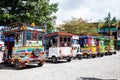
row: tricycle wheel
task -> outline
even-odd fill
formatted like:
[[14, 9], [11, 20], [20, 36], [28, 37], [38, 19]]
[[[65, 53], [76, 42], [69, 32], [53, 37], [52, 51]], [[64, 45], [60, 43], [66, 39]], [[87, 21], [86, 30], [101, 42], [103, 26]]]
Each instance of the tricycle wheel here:
[[94, 54], [93, 53], [92, 58], [95, 58], [97, 56]]
[[57, 59], [54, 55], [52, 58], [52, 62], [55, 63], [57, 62]]
[[20, 68], [20, 64], [19, 60], [15, 60], [14, 65], [14, 66], [18, 71]]
[[77, 57], [79, 60], [82, 59], [81, 55], [77, 55]]
[[88, 58], [88, 54], [83, 54], [83, 58]]
[[116, 51], [114, 51], [114, 54], [116, 54]]
[[41, 62], [37, 64], [39, 65], [37, 66], [42, 67], [44, 63], [42, 62]]
[[108, 52], [105, 52], [105, 56], [109, 55], [108, 54]]
[[102, 54], [99, 56], [103, 57], [105, 55]]
[[71, 57], [70, 56], [67, 60], [66, 58], [67, 62], [69, 62], [71, 61]]

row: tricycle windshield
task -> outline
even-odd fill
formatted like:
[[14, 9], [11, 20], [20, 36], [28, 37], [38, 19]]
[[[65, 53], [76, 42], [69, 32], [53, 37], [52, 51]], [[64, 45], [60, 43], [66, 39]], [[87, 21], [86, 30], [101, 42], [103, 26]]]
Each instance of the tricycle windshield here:
[[104, 41], [100, 41], [100, 45], [103, 46], [104, 46]]
[[30, 32], [26, 32], [26, 40], [32, 40], [32, 33]]
[[91, 39], [90, 44], [92, 46], [96, 46], [96, 41], [93, 39]]
[[72, 40], [72, 44], [78, 44], [78, 40], [74, 39]]

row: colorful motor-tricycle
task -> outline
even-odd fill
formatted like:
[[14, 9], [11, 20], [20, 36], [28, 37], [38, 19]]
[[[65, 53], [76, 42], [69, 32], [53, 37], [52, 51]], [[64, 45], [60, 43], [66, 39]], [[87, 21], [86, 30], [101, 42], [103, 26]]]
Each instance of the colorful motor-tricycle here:
[[99, 56], [101, 57], [105, 55], [106, 51], [105, 47], [104, 38], [101, 36], [96, 36], [97, 43], [97, 47], [98, 55]]
[[44, 47], [42, 41], [43, 43], [42, 39], [43, 40], [42, 38], [44, 33], [44, 30], [36, 26], [32, 26], [24, 25], [20, 23], [16, 23], [16, 24], [13, 25], [15, 26], [11, 26], [7, 28], [3, 29], [2, 28], [2, 33], [4, 36], [5, 52], [4, 50], [3, 60], [5, 63], [14, 64], [14, 66], [16, 69], [20, 69], [24, 67], [29, 64], [38, 64], [38, 66], [42, 66], [44, 64], [46, 57], [44, 51]]
[[116, 54], [117, 53], [114, 47], [114, 40], [112, 39], [107, 39], [106, 37], [105, 42], [105, 47], [107, 51], [105, 55], [109, 55]]
[[86, 36], [80, 36], [79, 39], [80, 37], [79, 41], [80, 40], [81, 51], [84, 58], [93, 57], [94, 59], [97, 55], [97, 49], [96, 44], [96, 40], [94, 36], [88, 36], [90, 35]]

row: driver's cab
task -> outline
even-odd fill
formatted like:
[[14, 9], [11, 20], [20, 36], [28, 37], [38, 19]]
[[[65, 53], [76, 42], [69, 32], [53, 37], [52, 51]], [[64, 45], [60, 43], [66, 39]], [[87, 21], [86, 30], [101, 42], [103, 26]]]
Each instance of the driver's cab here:
[[72, 46], [73, 52], [72, 50], [73, 54], [73, 57], [80, 59], [81, 59], [81, 54], [82, 54], [81, 52], [81, 48], [79, 42], [79, 36], [75, 35], [73, 35], [72, 38]]

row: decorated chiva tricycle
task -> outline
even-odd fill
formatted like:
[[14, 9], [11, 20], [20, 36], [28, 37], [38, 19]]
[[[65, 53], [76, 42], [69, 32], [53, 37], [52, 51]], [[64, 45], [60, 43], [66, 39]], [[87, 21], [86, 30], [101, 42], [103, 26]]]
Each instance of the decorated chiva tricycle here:
[[98, 57], [99, 55], [100, 57], [104, 56], [107, 52], [105, 48], [105, 43], [104, 40], [106, 39], [101, 36], [96, 36], [97, 44]]
[[44, 30], [40, 28], [35, 26], [31, 26], [23, 25], [16, 23], [16, 24], [13, 25], [15, 26], [9, 26], [8, 28], [2, 29], [2, 33], [4, 36], [5, 49], [4, 54], [3, 60], [5, 63], [14, 64], [14, 67], [17, 69], [21, 69], [21, 68], [26, 66], [28, 64], [37, 64], [38, 66], [42, 66], [44, 64], [45, 60], [45, 56], [42, 38], [43, 38]]
[[82, 55], [84, 58], [93, 57], [93, 58], [97, 56], [97, 49], [96, 44], [96, 40], [94, 36], [90, 36], [89, 35], [85, 36], [80, 36], [80, 40], [79, 38], [80, 42], [80, 43]]
[[107, 51], [105, 54], [105, 55], [109, 55], [116, 54], [117, 53], [115, 49], [114, 43], [114, 39], [110, 38], [105, 38], [104, 42], [105, 40], [105, 47]]
[[72, 52], [71, 42], [72, 34], [64, 32], [56, 32], [48, 34], [45, 35], [46, 41], [45, 47], [47, 48], [45, 48], [46, 50], [47, 59], [51, 59], [53, 63], [54, 63], [61, 59], [65, 59], [69, 62], [70, 62], [73, 55]]

